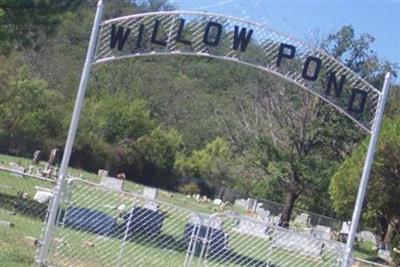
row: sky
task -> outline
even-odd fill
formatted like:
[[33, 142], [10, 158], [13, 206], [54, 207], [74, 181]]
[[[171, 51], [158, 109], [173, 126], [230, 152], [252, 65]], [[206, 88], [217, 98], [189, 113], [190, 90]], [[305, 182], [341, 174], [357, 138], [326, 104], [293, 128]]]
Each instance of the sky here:
[[367, 0], [355, 0], [351, 1], [339, 0], [322, 0], [318, 1], [312, 0], [294, 0], [290, 1], [286, 0], [277, 1], [257, 0], [199, 0], [195, 1], [189, 0], [176, 0], [171, 2], [176, 3], [180, 10], [191, 10], [206, 11], [225, 14], [237, 17], [246, 18], [250, 20], [263, 23], [277, 30], [291, 35], [311, 44], [318, 40], [326, 38], [330, 33], [338, 31], [343, 25], [352, 25], [357, 36], [363, 33], [368, 33], [375, 37], [376, 39], [371, 48], [378, 53], [379, 58], [389, 60], [390, 62], [400, 64], [400, 0], [377, 0], [373, 1]]

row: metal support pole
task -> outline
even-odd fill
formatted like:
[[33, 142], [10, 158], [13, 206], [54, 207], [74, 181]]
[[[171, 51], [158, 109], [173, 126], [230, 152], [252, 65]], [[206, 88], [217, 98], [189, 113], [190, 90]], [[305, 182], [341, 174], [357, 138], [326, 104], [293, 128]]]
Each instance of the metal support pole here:
[[351, 222], [351, 225], [345, 249], [343, 258], [342, 267], [349, 267], [352, 262], [352, 252], [356, 233], [358, 226], [363, 204], [368, 183], [370, 171], [372, 166], [376, 146], [383, 118], [384, 110], [385, 106], [389, 93], [390, 89], [390, 85], [391, 73], [387, 73], [385, 76], [385, 79], [379, 103], [374, 122], [369, 144], [361, 179], [354, 209]]
[[97, 4], [97, 8], [86, 57], [82, 72], [77, 96], [69, 129], [59, 173], [56, 187], [54, 189], [54, 195], [51, 204], [51, 208], [50, 208], [43, 238], [40, 243], [40, 248], [37, 260], [38, 266], [45, 266], [48, 256], [51, 241], [53, 237], [55, 224], [57, 220], [59, 207], [64, 186], [67, 175], [67, 171], [77, 129], [84, 98], [88, 80], [95, 53], [97, 40], [104, 7], [104, 3], [103, 0], [99, 0]]

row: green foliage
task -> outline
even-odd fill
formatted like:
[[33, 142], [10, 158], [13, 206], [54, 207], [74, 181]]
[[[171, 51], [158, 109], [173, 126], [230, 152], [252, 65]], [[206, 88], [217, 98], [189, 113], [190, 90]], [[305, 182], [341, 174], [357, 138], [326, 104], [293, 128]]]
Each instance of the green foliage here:
[[206, 179], [216, 183], [221, 184], [229, 178], [231, 168], [232, 152], [229, 144], [225, 139], [218, 137], [208, 144], [202, 149], [193, 151], [191, 156], [186, 156], [182, 154], [178, 154], [175, 164], [176, 168], [184, 175], [194, 177]]
[[[400, 157], [399, 153], [400, 149], [400, 115], [394, 118], [385, 120], [381, 131], [374, 162], [372, 169], [368, 190], [366, 208], [365, 219], [372, 220], [378, 211], [382, 212], [389, 218], [399, 215], [400, 205], [400, 183], [398, 170], [399, 166]], [[357, 190], [360, 178], [369, 139], [366, 139], [340, 167], [337, 172], [333, 175], [329, 191], [336, 212], [344, 218], [349, 218], [354, 205]]]
[[[58, 104], [61, 99], [60, 93], [48, 89], [46, 81], [31, 77], [26, 67], [20, 69], [16, 75], [12, 76], [7, 79], [7, 88], [2, 96], [3, 101], [0, 107], [0, 114], [3, 114], [0, 118], [0, 150], [4, 152], [8, 150], [14, 154], [22, 154], [29, 155], [34, 150], [39, 148], [46, 150], [55, 144], [61, 133], [61, 123], [62, 113]], [[44, 136], [48, 137], [45, 139], [41, 138]]]
[[18, 0], [2, 0], [0, 3], [0, 52], [10, 52], [13, 47], [25, 47], [38, 46], [45, 35], [53, 33], [60, 20], [60, 15], [65, 12], [79, 6], [82, 1], [78, 0], [38, 0], [34, 1]]
[[336, 58], [343, 61], [343, 63], [356, 73], [365, 78], [379, 89], [382, 86], [385, 73], [389, 71], [396, 75], [398, 68], [398, 64], [394, 64], [387, 61], [380, 61], [376, 53], [371, 48], [372, 43], [376, 40], [374, 37], [367, 33], [361, 34], [360, 36], [356, 36], [354, 28], [351, 26], [343, 26], [337, 33], [331, 33], [323, 43], [323, 48], [332, 54]]
[[182, 138], [178, 131], [174, 129], [164, 130], [157, 126], [150, 134], [143, 136], [137, 140], [137, 147], [142, 153], [147, 161], [155, 165], [159, 168], [167, 170], [173, 168], [175, 162], [175, 158], [181, 147], [182, 142]]
[[201, 191], [199, 187], [196, 183], [191, 182], [184, 184], [180, 186], [179, 185], [178, 191], [182, 193], [183, 194], [188, 195], [199, 194]]

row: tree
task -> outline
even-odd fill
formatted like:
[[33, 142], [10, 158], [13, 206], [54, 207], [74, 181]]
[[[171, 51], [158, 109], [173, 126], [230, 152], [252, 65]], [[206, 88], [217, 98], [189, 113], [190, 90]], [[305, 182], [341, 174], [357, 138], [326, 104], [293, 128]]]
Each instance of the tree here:
[[31, 77], [26, 67], [22, 67], [15, 75], [12, 75], [3, 81], [6, 88], [1, 96], [0, 103], [0, 114], [2, 114], [0, 118], [0, 151], [12, 154], [17, 154], [27, 156], [37, 149], [45, 150], [49, 150], [54, 146], [58, 145], [57, 141], [62, 132], [62, 124], [63, 110], [58, 104], [62, 99], [61, 95], [54, 91], [49, 89], [45, 81]]
[[159, 127], [157, 127], [148, 134], [141, 136], [137, 140], [131, 139], [124, 139], [116, 144], [112, 152], [116, 158], [114, 169], [122, 170], [127, 173], [129, 179], [133, 179], [138, 182], [155, 186], [161, 186], [166, 187], [171, 186], [171, 180], [173, 177], [173, 166], [175, 162], [176, 155], [180, 152], [182, 138], [178, 131], [174, 129], [163, 130]]
[[[94, 96], [87, 98], [82, 114], [72, 157], [72, 163], [76, 166], [80, 166], [95, 171], [99, 168], [104, 168], [113, 169], [117, 164], [115, 157], [115, 151], [120, 143], [128, 141], [135, 141], [141, 137], [149, 133], [156, 127], [157, 123], [152, 117], [148, 109], [146, 102], [142, 100], [132, 100], [127, 96], [122, 94], [116, 95], [105, 94], [100, 97]], [[66, 116], [64, 122], [66, 128], [70, 118]], [[90, 161], [85, 160], [91, 157]]]
[[353, 71], [366, 79], [377, 88], [381, 88], [383, 83], [385, 74], [389, 71], [396, 75], [396, 71], [399, 67], [398, 64], [391, 63], [385, 60], [384, 61], [380, 61], [377, 54], [371, 48], [371, 44], [375, 41], [374, 37], [367, 33], [361, 34], [358, 38], [356, 35], [353, 26], [343, 26], [338, 32], [330, 34], [322, 43], [322, 48], [324, 49], [334, 57], [342, 62]]
[[[394, 118], [385, 120], [380, 135], [374, 162], [370, 176], [370, 180], [366, 200], [364, 206], [366, 210], [363, 215], [363, 219], [365, 223], [376, 226], [377, 218], [382, 214], [390, 223], [388, 229], [380, 233], [379, 239], [389, 244], [393, 239], [395, 229], [399, 227], [400, 223], [400, 157], [400, 116], [398, 115]], [[334, 175], [333, 175], [329, 190], [335, 211], [344, 219], [349, 219], [354, 206], [357, 190], [359, 183], [369, 138], [362, 142], [348, 159], [347, 158]]]
[[[281, 190], [286, 194], [283, 200], [285, 204], [282, 211], [281, 224], [288, 224], [294, 204], [303, 194], [302, 204], [318, 212], [329, 213], [331, 209], [328, 198], [314, 197], [328, 191], [329, 180], [339, 162], [349, 155], [357, 142], [361, 140], [362, 134], [352, 123], [317, 98], [303, 92], [293, 86], [278, 80], [270, 78], [244, 88], [245, 93], [252, 97], [239, 98], [237, 111], [227, 115], [227, 121], [238, 121], [237, 125], [230, 128], [226, 133], [231, 141], [247, 159], [264, 171], [264, 175], [259, 177], [281, 186]], [[322, 46], [325, 50], [357, 73], [377, 86], [381, 83], [385, 71], [397, 67], [387, 62], [379, 62], [378, 56], [369, 48], [374, 39], [369, 34], [364, 34], [359, 37], [355, 35], [352, 26], [345, 26], [336, 33], [332, 34], [324, 41]], [[246, 144], [252, 148], [245, 148]], [[276, 183], [277, 179], [281, 181]]]
[[225, 139], [218, 137], [204, 147], [206, 148], [198, 150], [194, 150], [190, 156], [186, 156], [182, 154], [178, 154], [175, 164], [176, 169], [184, 175], [189, 177], [202, 178], [208, 180], [213, 183], [224, 187], [228, 181], [232, 176], [231, 172], [232, 168], [232, 152], [229, 144]]
[[[262, 86], [256, 91], [254, 100], [249, 103], [242, 103], [241, 108], [238, 113], [242, 126], [236, 128], [245, 129], [244, 133], [238, 133], [239, 138], [252, 135], [251, 150], [243, 152], [247, 159], [264, 171], [264, 175], [262, 179], [266, 179], [276, 185], [280, 185], [284, 195], [284, 205], [281, 216], [280, 225], [288, 226], [293, 208], [295, 203], [301, 195], [312, 196], [317, 192], [327, 190], [328, 181], [335, 163], [347, 154], [353, 137], [353, 132], [346, 130], [346, 122], [341, 119], [341, 115], [329, 108], [318, 99], [288, 84], [276, 79], [270, 79], [269, 84]], [[319, 212], [327, 211], [323, 207], [319, 207]], [[315, 203], [327, 205], [316, 199]], [[337, 142], [338, 134], [342, 135]], [[251, 129], [246, 134], [246, 129]]]
[[26, 0], [1, 0], [0, 5], [0, 52], [10, 52], [13, 48], [30, 47], [36, 47], [42, 42], [40, 42], [43, 36], [53, 33], [60, 20], [60, 15], [65, 12], [79, 6], [82, 1], [78, 0], [38, 0], [34, 1]]

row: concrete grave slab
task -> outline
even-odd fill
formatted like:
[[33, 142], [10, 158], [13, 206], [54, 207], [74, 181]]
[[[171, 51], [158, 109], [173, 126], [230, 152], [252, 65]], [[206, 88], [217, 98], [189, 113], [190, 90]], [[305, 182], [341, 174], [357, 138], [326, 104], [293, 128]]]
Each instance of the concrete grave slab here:
[[111, 189], [117, 191], [122, 191], [123, 185], [123, 181], [112, 177], [102, 177], [100, 184], [102, 186], [106, 188]]

